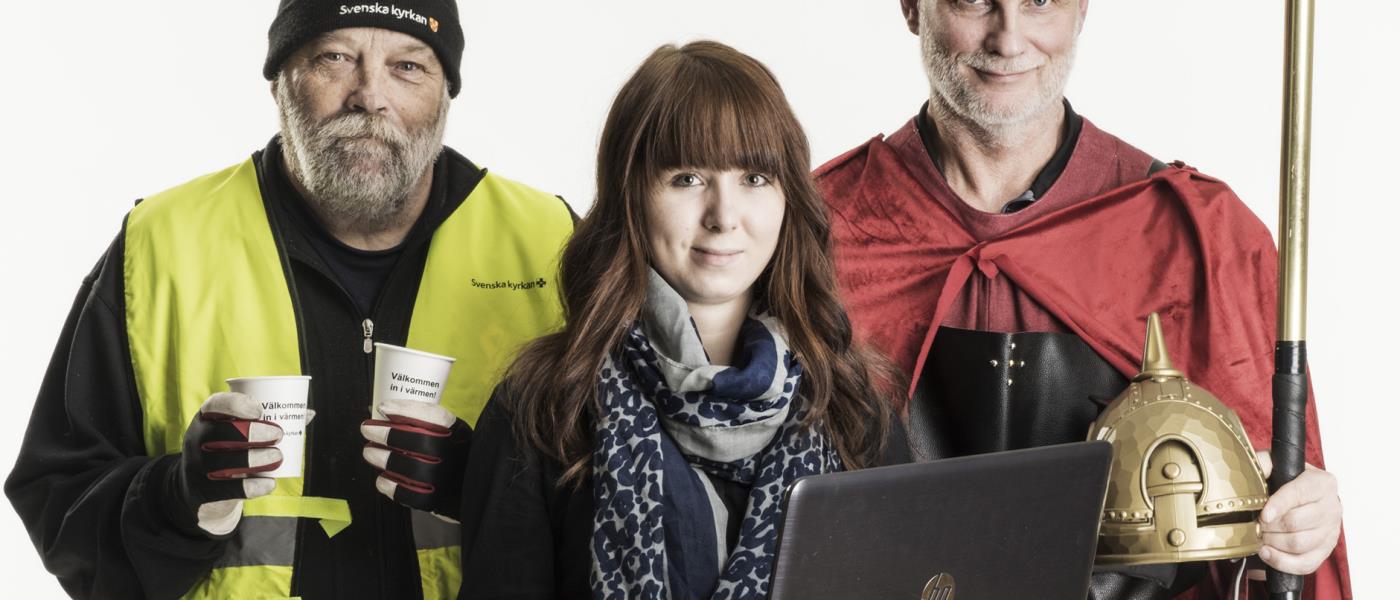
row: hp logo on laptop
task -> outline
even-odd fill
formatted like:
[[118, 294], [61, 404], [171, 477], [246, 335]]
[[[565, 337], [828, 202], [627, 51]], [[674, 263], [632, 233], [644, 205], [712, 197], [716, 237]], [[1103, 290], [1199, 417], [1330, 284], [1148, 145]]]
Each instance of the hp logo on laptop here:
[[921, 600], [954, 600], [956, 586], [952, 575], [947, 573], [939, 573], [929, 580], [924, 588], [921, 596]]

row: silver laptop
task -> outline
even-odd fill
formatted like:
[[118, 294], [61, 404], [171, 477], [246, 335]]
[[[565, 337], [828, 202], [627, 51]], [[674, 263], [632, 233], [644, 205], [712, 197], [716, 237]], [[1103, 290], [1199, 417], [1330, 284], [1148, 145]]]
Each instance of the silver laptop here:
[[808, 477], [790, 487], [785, 497], [770, 598], [774, 600], [858, 598], [932, 600], [1083, 599], [1087, 595], [1111, 456], [1108, 442], [1084, 442]]

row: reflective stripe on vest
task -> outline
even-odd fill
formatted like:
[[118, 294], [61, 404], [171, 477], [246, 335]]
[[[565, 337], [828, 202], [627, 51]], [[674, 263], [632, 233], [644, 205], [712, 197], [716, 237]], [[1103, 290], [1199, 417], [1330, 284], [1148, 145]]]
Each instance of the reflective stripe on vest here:
[[[125, 316], [137, 390], [142, 403], [146, 451], [153, 457], [180, 451], [185, 428], [209, 395], [227, 389], [224, 379], [241, 376], [301, 374], [298, 329], [282, 262], [264, 206], [253, 161], [248, 161], [147, 198], [128, 215], [125, 240]], [[499, 377], [522, 344], [562, 324], [556, 287], [559, 252], [573, 225], [568, 211], [556, 197], [487, 173], [468, 197], [433, 235], [409, 328], [407, 346], [458, 358], [442, 396], [442, 405], [473, 425]], [[345, 500], [303, 497], [301, 478], [280, 478], [273, 495], [245, 502], [244, 518], [223, 559], [185, 597], [286, 598], [290, 592], [297, 517], [318, 519], [331, 536], [351, 520]], [[414, 510], [412, 521], [425, 598], [455, 598], [460, 582], [458, 527]]]

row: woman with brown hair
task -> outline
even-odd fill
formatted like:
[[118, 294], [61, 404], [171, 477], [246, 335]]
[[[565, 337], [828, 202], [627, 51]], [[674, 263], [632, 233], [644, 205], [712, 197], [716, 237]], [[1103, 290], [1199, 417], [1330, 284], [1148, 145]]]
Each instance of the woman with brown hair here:
[[717, 42], [658, 48], [622, 88], [607, 118], [599, 148], [596, 202], [563, 252], [560, 290], [566, 313], [563, 331], [534, 341], [519, 355], [478, 422], [464, 487], [462, 598], [745, 598], [766, 596], [783, 491], [801, 476], [871, 466], [907, 454], [899, 427], [892, 427], [883, 390], [893, 390], [886, 362], [852, 344], [852, 327], [836, 295], [826, 207], [809, 177], [808, 143], [775, 78], [761, 63]]

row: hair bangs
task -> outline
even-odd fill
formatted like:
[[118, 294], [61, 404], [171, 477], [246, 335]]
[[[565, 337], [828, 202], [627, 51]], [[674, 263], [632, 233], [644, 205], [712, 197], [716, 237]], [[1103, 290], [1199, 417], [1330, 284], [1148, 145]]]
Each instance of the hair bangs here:
[[787, 172], [785, 142], [791, 118], [786, 106], [775, 104], [773, 98], [783, 98], [776, 83], [761, 65], [738, 65], [707, 60], [703, 57], [693, 57], [674, 72], [675, 79], [659, 89], [655, 109], [638, 145], [639, 161], [648, 177], [653, 180], [666, 170], [685, 167], [721, 170], [738, 169], [761, 173], [775, 179]]

